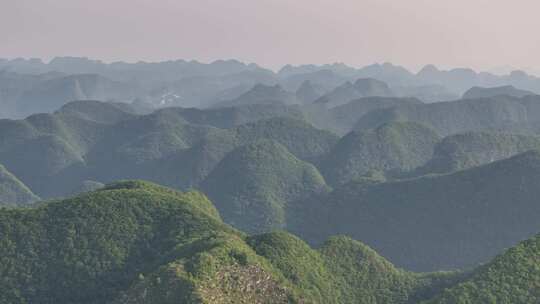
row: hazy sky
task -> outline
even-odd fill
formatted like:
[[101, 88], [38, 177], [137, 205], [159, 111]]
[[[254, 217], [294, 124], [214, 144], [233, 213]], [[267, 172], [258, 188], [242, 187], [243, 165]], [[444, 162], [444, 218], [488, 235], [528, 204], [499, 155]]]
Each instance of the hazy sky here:
[[488, 69], [500, 66], [527, 67], [540, 70], [540, 40], [537, 33], [540, 26], [540, 1], [534, 0], [175, 0], [0, 0], [0, 58], [39, 57], [47, 59], [61, 55], [86, 56], [107, 61], [121, 60], [130, 61], [144, 60], [155, 61], [180, 58], [207, 61], [224, 58], [232, 58], [276, 68], [285, 63], [322, 63], [343, 62], [356, 66], [360, 66], [377, 62], [391, 62], [415, 69], [427, 63], [433, 63], [443, 67], [469, 66], [478, 69]]

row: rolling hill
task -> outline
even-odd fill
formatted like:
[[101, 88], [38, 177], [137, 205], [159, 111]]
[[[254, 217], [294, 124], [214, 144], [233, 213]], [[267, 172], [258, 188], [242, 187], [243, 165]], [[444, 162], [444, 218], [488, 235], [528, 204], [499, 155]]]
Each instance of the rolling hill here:
[[404, 122], [406, 123], [389, 123], [372, 130], [351, 132], [342, 138], [323, 159], [318, 166], [328, 182], [333, 185], [341, 185], [365, 175], [373, 171], [378, 171], [383, 174], [389, 171], [408, 171], [424, 164], [432, 157], [434, 148], [439, 140], [438, 136], [433, 130], [416, 123]]
[[313, 249], [301, 240], [285, 232], [275, 232], [249, 237], [223, 223], [211, 202], [198, 192], [179, 192], [141, 181], [125, 181], [107, 185], [100, 190], [63, 200], [43, 203], [35, 208], [0, 209], [0, 270], [3, 274], [0, 278], [0, 303], [77, 303], [81, 304], [100, 303], [122, 304], [133, 303], [161, 304], [174, 303], [190, 304], [201, 303], [319, 303], [342, 304], [365, 303], [411, 304], [493, 299], [502, 301], [518, 299], [514, 303], [535, 303], [538, 299], [538, 270], [535, 263], [540, 253], [537, 237], [525, 241], [496, 258], [491, 262], [470, 272], [458, 273], [413, 273], [397, 268], [366, 245], [345, 237], [332, 237], [318, 249]]
[[130, 84], [111, 80], [105, 77], [95, 74], [80, 74], [78, 75], [70, 75], [63, 77], [47, 80], [42, 82], [21, 94], [16, 103], [18, 114], [23, 117], [35, 113], [51, 112], [59, 108], [66, 103], [77, 100], [84, 100], [89, 99], [96, 100], [107, 100], [111, 99], [128, 100], [132, 100], [140, 90], [135, 86]]
[[430, 301], [424, 303], [429, 304], [470, 303], [507, 303], [526, 304], [539, 302], [540, 296], [540, 269], [538, 263], [540, 259], [540, 234], [530, 239], [522, 242], [516, 246], [508, 250], [503, 254], [497, 256], [494, 260], [474, 271], [470, 278], [463, 282], [447, 289]]
[[540, 214], [539, 196], [540, 152], [532, 151], [486, 165], [444, 175], [434, 175], [398, 181], [383, 182], [370, 180], [355, 181], [335, 189], [331, 194], [307, 199], [312, 208], [306, 208], [301, 218], [289, 225], [289, 229], [312, 243], [320, 243], [330, 235], [344, 234], [365, 242], [398, 265], [407, 269], [423, 271], [469, 267], [486, 262], [496, 254], [524, 239], [530, 237], [540, 231], [540, 225], [536, 219]]
[[197, 185], [225, 155], [239, 145], [260, 138], [274, 138], [283, 143], [302, 159], [312, 159], [326, 153], [337, 140], [336, 136], [324, 131], [317, 130], [308, 124], [294, 119], [302, 119], [302, 114], [297, 110], [283, 106], [257, 105], [205, 110], [177, 108], [163, 109], [144, 115], [137, 114], [128, 106], [122, 106], [118, 104], [87, 100], [68, 103], [53, 114], [36, 114], [22, 120], [0, 120], [0, 158], [5, 166], [35, 193], [45, 199], [64, 196], [73, 193], [73, 189], [78, 189], [83, 181], [110, 182], [120, 179], [146, 179], [183, 189]]
[[503, 159], [531, 150], [540, 149], [540, 139], [536, 136], [532, 136], [490, 132], [467, 132], [446, 137], [439, 142], [435, 147], [432, 159], [422, 167], [416, 170], [415, 174], [446, 173], [471, 168]]
[[354, 126], [361, 117], [370, 112], [379, 109], [383, 109], [390, 108], [401, 105], [412, 105], [423, 104], [420, 100], [413, 98], [379, 97], [365, 97], [353, 100], [343, 105], [328, 109], [323, 105], [319, 104], [305, 105], [301, 108], [304, 113], [305, 118], [314, 125], [320, 128], [329, 130], [337, 134], [343, 135], [353, 130]]
[[529, 133], [533, 130], [537, 130], [540, 114], [540, 96], [528, 96], [520, 98], [505, 96], [497, 96], [497, 97], [426, 104], [414, 105], [402, 105], [385, 109], [374, 110], [360, 118], [356, 124], [355, 129], [369, 129], [390, 121], [412, 121], [424, 124], [433, 128], [442, 136], [471, 131], [501, 131], [510, 130], [514, 132], [520, 132]]
[[327, 190], [327, 186], [323, 178], [314, 166], [300, 160], [290, 153], [283, 145], [271, 140], [261, 140], [240, 147], [228, 154], [215, 168], [201, 184], [201, 189], [215, 202], [225, 221], [238, 228], [250, 232], [265, 232], [273, 229], [286, 227], [289, 208], [289, 204], [293, 202]]

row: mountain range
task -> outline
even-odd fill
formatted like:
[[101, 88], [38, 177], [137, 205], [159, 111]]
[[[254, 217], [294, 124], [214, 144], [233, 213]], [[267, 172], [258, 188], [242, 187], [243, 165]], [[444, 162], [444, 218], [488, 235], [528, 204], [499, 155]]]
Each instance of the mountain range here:
[[45, 203], [34, 209], [1, 209], [0, 250], [1, 254], [0, 301], [6, 303], [255, 303], [439, 303], [502, 301], [509, 299], [519, 299], [516, 303], [532, 303], [537, 300], [540, 275], [536, 263], [540, 255], [539, 237], [535, 236], [506, 251], [487, 264], [467, 272], [433, 273], [413, 273], [397, 268], [366, 245], [345, 237], [332, 237], [316, 250], [296, 237], [284, 232], [248, 236], [224, 224], [210, 201], [198, 192], [181, 192], [138, 181], [126, 181], [107, 185], [99, 190], [64, 200]]
[[[258, 102], [278, 99], [286, 104], [293, 103], [308, 104], [318, 100], [333, 106], [346, 103], [356, 98], [378, 96], [414, 97], [428, 103], [434, 102], [456, 100], [470, 89], [496, 88], [513, 96], [519, 96], [540, 93], [540, 80], [519, 70], [503, 76], [463, 68], [444, 71], [429, 64], [416, 74], [402, 67], [387, 63], [355, 68], [342, 64], [296, 66], [287, 65], [277, 73], [254, 64], [247, 64], [234, 60], [220, 60], [210, 63], [180, 60], [150, 63], [146, 62], [128, 63], [122, 62], [106, 63], [86, 58], [70, 57], [57, 57], [46, 63], [38, 59], [24, 59], [0, 60], [0, 115], [9, 118], [21, 118], [39, 112], [51, 112], [66, 103], [80, 99], [98, 99], [104, 101], [139, 102], [150, 108], [158, 108], [175, 106], [200, 108], [242, 102], [239, 98], [248, 94], [255, 88], [260, 91], [264, 86], [273, 87], [277, 85], [284, 91], [276, 95], [261, 96]], [[476, 97], [494, 96], [491, 93], [476, 93]], [[510, 85], [515, 92], [511, 92]]]
[[125, 303], [398, 303], [402, 304], [463, 303], [538, 303], [540, 299], [539, 237], [540, 123], [540, 83], [537, 78], [518, 71], [502, 76], [465, 69], [442, 71], [430, 64], [417, 73], [388, 63], [355, 68], [342, 64], [287, 66], [276, 72], [234, 60], [203, 63], [182, 60], [156, 63], [109, 63], [69, 56], [44, 63], [39, 60], [0, 60], [0, 181], [0, 303]]

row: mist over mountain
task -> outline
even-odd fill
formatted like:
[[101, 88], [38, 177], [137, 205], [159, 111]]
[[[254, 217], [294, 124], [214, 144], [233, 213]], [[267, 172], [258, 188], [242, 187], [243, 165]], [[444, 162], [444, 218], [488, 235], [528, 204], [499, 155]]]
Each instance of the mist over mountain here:
[[[20, 118], [36, 113], [53, 111], [68, 102], [83, 99], [95, 99], [103, 101], [139, 102], [150, 108], [157, 108], [174, 106], [203, 108], [218, 105], [278, 101], [288, 104], [308, 104], [318, 99], [332, 106], [340, 105], [361, 97], [376, 96], [414, 97], [426, 102], [453, 101], [473, 87], [488, 87], [514, 86], [519, 94], [508, 91], [503, 95], [518, 96], [540, 93], [540, 79], [520, 71], [501, 76], [484, 72], [478, 73], [470, 69], [440, 70], [432, 65], [428, 65], [416, 74], [390, 63], [369, 65], [360, 69], [341, 64], [293, 66], [287, 64], [277, 73], [255, 64], [246, 64], [236, 60], [219, 60], [209, 63], [182, 60], [158, 62], [141, 62], [133, 63], [119, 62], [107, 63], [82, 57], [57, 57], [46, 63], [38, 59], [16, 59], [0, 61], [1, 80], [0, 89], [0, 115], [11, 118]], [[270, 88], [263, 90], [265, 86], [273, 87], [278, 85], [283, 92], [271, 92]], [[501, 93], [479, 94], [474, 98], [501, 95]], [[251, 95], [255, 98], [249, 101], [236, 100]]]
[[320, 103], [325, 105], [330, 108], [345, 104], [350, 101], [363, 97], [392, 97], [394, 94], [386, 83], [369, 78], [370, 79], [359, 79], [353, 83], [348, 82], [343, 85], [338, 87], [329, 93], [316, 100], [315, 103]]
[[536, 95], [519, 98], [499, 95], [491, 98], [470, 99], [419, 105], [403, 105], [391, 108], [376, 110], [369, 113], [360, 118], [354, 128], [358, 129], [371, 128], [385, 122], [396, 121], [413, 121], [422, 123], [433, 128], [441, 135], [448, 135], [466, 131], [493, 130], [509, 131], [519, 133], [530, 133], [536, 130], [539, 116], [540, 104], [540, 98]]
[[286, 1], [264, 0], [207, 1], [59, 0], [49, 1], [19, 0], [0, 4], [0, 304], [540, 304], [540, 40], [534, 38], [534, 29], [540, 28], [540, 2], [534, 0], [512, 1], [461, 0], [445, 1], [408, 0]]
[[278, 85], [272, 86], [266, 86], [261, 84], [257, 84], [252, 89], [235, 99], [219, 103], [213, 106], [221, 107], [246, 105], [253, 104], [285, 104], [289, 105], [297, 103], [296, 97], [291, 93], [287, 92]]
[[486, 98], [500, 96], [507, 96], [516, 97], [520, 98], [529, 95], [536, 95], [529, 91], [516, 89], [515, 87], [511, 86], [503, 86], [501, 87], [486, 88], [478, 87], [474, 87], [465, 92], [462, 98], [465, 99], [471, 99]]
[[540, 152], [540, 81], [520, 71], [501, 76], [467, 69], [441, 70], [430, 64], [417, 73], [389, 63], [356, 68], [341, 64], [285, 66], [277, 72], [235, 60], [206, 63], [182, 60], [152, 63], [105, 63], [84, 58], [65, 57], [45, 63], [40, 60], [0, 60], [0, 186], [0, 303], [396, 303], [409, 304], [442, 303], [538, 303], [538, 260]]

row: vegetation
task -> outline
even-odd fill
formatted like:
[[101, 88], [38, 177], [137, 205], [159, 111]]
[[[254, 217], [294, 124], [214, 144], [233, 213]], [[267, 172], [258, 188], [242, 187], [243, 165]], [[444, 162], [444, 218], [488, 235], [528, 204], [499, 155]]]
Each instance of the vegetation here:
[[445, 138], [435, 146], [433, 157], [428, 163], [416, 170], [415, 174], [442, 173], [447, 173], [470, 168], [507, 158], [531, 150], [540, 148], [540, 138], [533, 136], [489, 132], [467, 132], [460, 134], [453, 135]]
[[202, 183], [201, 188], [215, 203], [227, 223], [248, 232], [264, 232], [272, 229], [285, 227], [291, 203], [327, 190], [326, 182], [315, 167], [298, 159], [293, 155], [282, 145], [274, 141], [262, 140], [237, 148], [225, 157]]
[[434, 304], [467, 303], [509, 303], [524, 304], [537, 303], [540, 299], [540, 266], [538, 262], [540, 259], [540, 234], [517, 245], [494, 259], [492, 262], [477, 269], [468, 280], [445, 290], [433, 299], [424, 303]]
[[532, 151], [486, 165], [445, 175], [434, 175], [398, 181], [379, 182], [362, 180], [352, 182], [337, 188], [330, 194], [308, 199], [310, 208], [305, 208], [302, 216], [288, 226], [290, 230], [313, 244], [320, 244], [328, 237], [335, 234], [344, 234], [364, 242], [401, 267], [412, 270], [427, 271], [473, 267], [488, 260], [503, 250], [540, 231], [540, 225], [536, 219], [540, 214], [540, 208], [538, 204], [540, 172], [540, 152]]
[[359, 119], [356, 124], [355, 130], [370, 129], [391, 121], [411, 121], [421, 123], [431, 127], [440, 135], [444, 136], [471, 131], [510, 131], [516, 133], [533, 133], [538, 131], [539, 118], [539, 96], [527, 96], [520, 98], [505, 96], [497, 96], [497, 97], [434, 103], [430, 104], [402, 105], [390, 108], [371, 111]]
[[416, 123], [389, 123], [372, 130], [360, 132], [354, 131], [346, 135], [339, 141], [321, 162], [320, 168], [328, 182], [333, 185], [341, 185], [363, 176], [371, 171], [379, 171], [383, 172], [394, 171], [405, 171], [413, 169], [425, 163], [432, 157], [434, 147], [439, 138], [435, 132], [428, 128]]
[[[540, 151], [540, 97], [530, 95], [540, 87], [538, 79], [518, 72], [502, 77], [462, 69], [441, 72], [431, 65], [414, 74], [388, 63], [355, 70], [342, 64], [319, 66], [286, 66], [278, 73], [232, 60], [205, 64], [177, 60], [164, 63], [108, 64], [77, 58], [56, 58], [46, 65], [38, 60], [0, 60], [0, 117], [32, 116], [20, 120], [0, 119], [0, 304], [23, 304], [264, 303], [386, 303], [391, 304], [540, 303], [540, 221]], [[462, 100], [426, 104], [412, 95], [428, 101], [449, 100], [476, 84], [499, 85], [506, 81], [531, 92], [508, 87], [470, 89]]]
[[[171, 267], [177, 267], [178, 272], [173, 282], [168, 282], [165, 275], [163, 283], [171, 283], [171, 294], [183, 296], [174, 300], [183, 303], [198, 303], [185, 300], [205, 297], [200, 290], [189, 289], [191, 284], [197, 282], [212, 283], [213, 275], [229, 266], [242, 269], [257, 262], [246, 245], [242, 245], [241, 234], [222, 223], [214, 207], [203, 195], [194, 192], [180, 193], [144, 182], [130, 181], [110, 185], [99, 191], [81, 195], [71, 199], [43, 204], [35, 209], [5, 209], [0, 212], [1, 271], [3, 275], [0, 279], [0, 303], [106, 303], [118, 298], [135, 297], [139, 284], [157, 284], [160, 289], [159, 274], [167, 274]], [[261, 264], [259, 268], [264, 269], [265, 265]], [[196, 287], [204, 288], [202, 283]], [[183, 293], [191, 290], [191, 294]]]
[[[77, 101], [65, 105], [55, 114], [37, 114], [22, 120], [0, 120], [0, 156], [4, 165], [34, 192], [44, 198], [61, 197], [70, 194], [86, 180], [106, 182], [129, 178], [141, 178], [184, 189], [198, 185], [216, 164], [228, 153], [239, 145], [264, 137], [280, 139], [302, 157], [313, 158], [325, 153], [338, 138], [329, 133], [317, 130], [306, 123], [292, 119], [274, 120], [259, 125], [255, 123], [236, 129], [225, 130], [220, 128], [233, 128], [239, 124], [280, 116], [301, 118], [300, 112], [288, 107], [258, 105], [209, 110], [177, 109], [160, 110], [146, 115], [136, 115], [132, 109], [115, 104], [92, 101]], [[289, 130], [297, 129], [296, 135]]]
[[535, 303], [539, 298], [537, 261], [540, 250], [538, 236], [517, 246], [487, 265], [468, 273], [439, 273], [417, 274], [398, 269], [364, 244], [345, 237], [332, 237], [319, 249], [313, 249], [301, 240], [285, 232], [276, 232], [248, 237], [222, 222], [217, 211], [205, 196], [197, 192], [180, 192], [142, 181], [125, 181], [107, 185], [101, 189], [66, 200], [45, 202], [34, 208], [0, 209], [0, 273], [0, 303], [114, 303], [318, 303], [387, 303], [391, 304], [434, 303], [469, 303], [492, 299], [505, 303], [509, 299], [518, 299], [516, 303]]
[[286, 147], [288, 151], [300, 159], [307, 161], [315, 161], [329, 152], [338, 141], [339, 137], [328, 131], [316, 129], [308, 123], [302, 120], [281, 117], [261, 121], [240, 126], [235, 129], [236, 137], [239, 143], [249, 143], [263, 138], [276, 141]]

